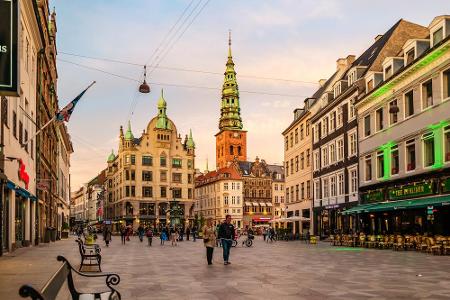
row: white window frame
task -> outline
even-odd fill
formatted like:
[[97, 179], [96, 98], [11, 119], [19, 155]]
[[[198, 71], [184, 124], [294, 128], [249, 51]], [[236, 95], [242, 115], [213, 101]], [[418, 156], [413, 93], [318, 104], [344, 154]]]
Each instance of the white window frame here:
[[336, 140], [336, 158], [338, 162], [343, 160], [344, 158], [344, 141], [343, 137], [341, 137]]
[[[352, 168], [350, 168], [348, 169], [349, 179], [349, 187], [348, 185], [349, 190], [349, 194], [354, 194], [358, 192], [358, 185], [359, 181], [358, 180], [358, 175], [357, 168], [356, 166]], [[352, 174], [356, 174], [355, 175], [353, 178]]]
[[328, 124], [329, 120], [328, 122], [328, 116], [325, 116], [322, 120], [322, 134], [321, 138], [323, 138], [327, 136], [328, 134], [328, 129], [329, 131]]
[[348, 121], [350, 121], [356, 118], [356, 112], [355, 107], [352, 103], [352, 102], [351, 100], [348, 104]]
[[322, 199], [330, 198], [329, 197], [329, 191], [330, 193], [329, 188], [329, 179], [327, 178], [322, 178], [322, 197], [323, 195]]
[[335, 124], [336, 118], [336, 111], [332, 111], [331, 113], [330, 111], [329, 118], [329, 131], [330, 133], [334, 132], [336, 128]]
[[[357, 148], [358, 144], [357, 135], [357, 130], [355, 129], [349, 132], [348, 133], [348, 152], [349, 152], [348, 156], [351, 157], [357, 155]], [[354, 134], [354, 152], [352, 152], [352, 137]]]
[[330, 197], [336, 197], [337, 195], [337, 178], [334, 174], [329, 177], [330, 183]]
[[336, 145], [334, 141], [328, 145], [329, 149], [329, 163], [330, 165], [336, 163], [337, 159], [337, 154]]
[[319, 136], [320, 128], [319, 124], [315, 124], [314, 127], [314, 142], [317, 143], [319, 139]]
[[338, 107], [336, 113], [336, 129], [337, 129], [343, 126], [343, 107], [342, 105]]
[[320, 156], [321, 154], [319, 150], [315, 150], [317, 151], [314, 151], [313, 157], [313, 161], [314, 171], [320, 170]]
[[321, 148], [322, 167], [327, 167], [329, 164], [329, 156], [328, 145], [326, 145]]
[[341, 196], [345, 194], [344, 182], [345, 180], [344, 174], [345, 173], [341, 172], [337, 174], [337, 196]]
[[[433, 91], [433, 78], [429, 78], [420, 83], [420, 88], [421, 110], [423, 111], [428, 109], [432, 107], [436, 104], [435, 101], [438, 100], [434, 98]], [[424, 106], [424, 84], [431, 81], [432, 101], [432, 102], [429, 106], [425, 107]]]
[[426, 153], [425, 148], [425, 141], [431, 138], [433, 139], [433, 144], [436, 137], [433, 132], [427, 132], [421, 136], [422, 154], [422, 164], [423, 168], [427, 169], [428, 168], [432, 168], [433, 166], [436, 162], [436, 157], [434, 157], [434, 152], [433, 150], [434, 163], [428, 166], [425, 165], [425, 157]]

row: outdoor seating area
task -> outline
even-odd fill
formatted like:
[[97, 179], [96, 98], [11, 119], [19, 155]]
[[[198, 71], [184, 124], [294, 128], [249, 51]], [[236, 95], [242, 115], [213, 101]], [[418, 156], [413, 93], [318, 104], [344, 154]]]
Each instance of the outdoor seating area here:
[[359, 234], [342, 234], [330, 235], [330, 245], [335, 246], [360, 247], [378, 249], [391, 249], [395, 251], [400, 251], [413, 250], [428, 253], [435, 255], [450, 255], [450, 236], [442, 236], [438, 235], [434, 236], [418, 235], [402, 235], [398, 234], [382, 235], [367, 235], [363, 233]]

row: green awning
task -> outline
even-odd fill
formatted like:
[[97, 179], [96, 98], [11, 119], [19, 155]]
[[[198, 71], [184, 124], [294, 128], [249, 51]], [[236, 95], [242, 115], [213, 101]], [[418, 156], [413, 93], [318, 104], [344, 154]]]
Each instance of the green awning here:
[[407, 200], [393, 201], [382, 202], [367, 204], [359, 205], [341, 213], [344, 215], [360, 213], [377, 212], [382, 211], [403, 210], [420, 208], [424, 208], [428, 206], [441, 206], [450, 205], [450, 194], [445, 196], [440, 196], [424, 198]]

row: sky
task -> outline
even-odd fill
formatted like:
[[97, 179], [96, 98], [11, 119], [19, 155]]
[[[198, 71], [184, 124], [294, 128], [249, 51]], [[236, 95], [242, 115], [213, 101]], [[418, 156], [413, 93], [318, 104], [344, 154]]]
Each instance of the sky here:
[[[228, 47], [228, 30], [232, 31], [232, 49], [240, 92], [241, 113], [247, 136], [247, 158], [252, 161], [257, 156], [269, 163], [281, 164], [283, 160], [283, 139], [281, 132], [293, 121], [293, 109], [303, 106], [303, 100], [318, 88], [318, 80], [329, 77], [336, 69], [336, 59], [352, 54], [358, 56], [372, 43], [378, 34], [382, 34], [401, 18], [427, 27], [436, 15], [449, 14], [448, 0], [422, 1], [415, 0], [393, 1], [329, 0], [231, 0], [225, 1], [211, 0], [135, 0], [131, 1], [109, 0], [52, 0], [49, 5], [55, 8], [57, 16], [57, 41], [58, 95], [60, 106], [64, 106], [93, 81], [97, 82], [78, 103], [68, 125], [74, 149], [71, 159], [71, 189], [75, 190], [94, 177], [107, 166], [106, 160], [112, 148], [117, 154], [119, 129], [130, 121], [135, 137], [139, 137], [157, 111], [156, 104], [162, 88], [168, 105], [168, 114], [183, 137], [191, 128], [196, 146], [196, 167], [204, 171], [208, 160], [210, 170], [215, 166], [215, 135], [218, 131], [223, 75], [178, 71], [161, 68], [151, 68], [147, 77], [152, 91], [148, 94], [137, 93], [144, 65], [153, 65], [160, 60], [159, 66], [220, 73], [224, 73]], [[66, 53], [131, 62], [139, 65], [128, 65], [67, 55]], [[179, 31], [184, 19], [173, 27], [191, 2], [190, 9], [197, 8]], [[170, 32], [175, 35], [173, 47], [165, 47], [164, 41], [170, 40]], [[289, 81], [259, 79], [245, 76], [265, 77], [295, 80]], [[189, 23], [206, 2], [207, 4], [188, 28]], [[168, 54], [154, 58], [161, 50]]]

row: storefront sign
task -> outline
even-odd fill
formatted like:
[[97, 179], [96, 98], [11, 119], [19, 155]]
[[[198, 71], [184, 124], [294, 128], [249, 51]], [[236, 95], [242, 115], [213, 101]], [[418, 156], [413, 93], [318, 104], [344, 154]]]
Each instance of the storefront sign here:
[[0, 94], [5, 95], [18, 96], [18, 78], [19, 72], [18, 65], [18, 18], [19, 14], [18, 7], [18, 0], [0, 0]]
[[390, 188], [389, 191], [389, 199], [391, 200], [395, 200], [411, 198], [423, 196], [433, 194], [432, 185], [432, 183], [419, 183], [421, 184], [410, 185], [404, 186], [400, 188]]
[[366, 193], [361, 194], [361, 199], [363, 203], [379, 202], [384, 200], [384, 195], [383, 191], [375, 190], [377, 191], [370, 191]]
[[332, 205], [327, 205], [326, 204], [325, 209], [334, 209], [339, 208], [339, 204], [334, 204]]
[[442, 181], [442, 192], [445, 193], [450, 193], [450, 177]]

